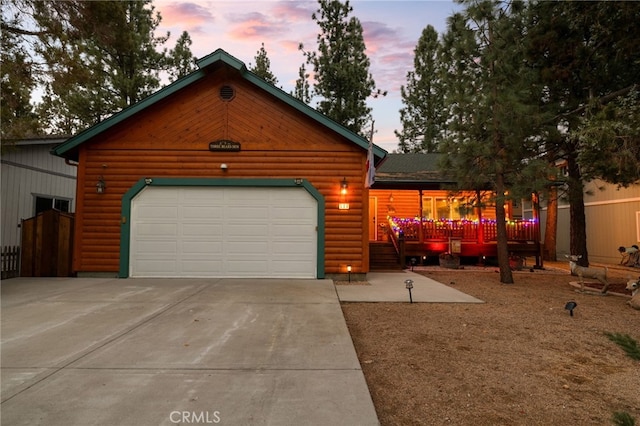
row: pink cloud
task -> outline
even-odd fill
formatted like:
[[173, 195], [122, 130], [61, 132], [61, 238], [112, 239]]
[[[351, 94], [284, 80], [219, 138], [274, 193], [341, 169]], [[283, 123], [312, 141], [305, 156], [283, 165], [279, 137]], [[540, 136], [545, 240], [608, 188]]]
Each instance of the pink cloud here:
[[263, 39], [267, 37], [273, 37], [285, 33], [288, 29], [286, 23], [280, 20], [274, 19], [268, 16], [258, 12], [252, 12], [244, 14], [232, 14], [227, 17], [232, 26], [228, 34], [233, 38], [238, 39]]
[[389, 46], [398, 46], [401, 38], [399, 32], [385, 24], [380, 22], [367, 21], [362, 23], [363, 30], [363, 34], [368, 52], [373, 53], [377, 52], [379, 50]]
[[270, 10], [276, 16], [284, 16], [290, 21], [298, 22], [299, 21], [307, 21], [311, 22], [312, 18], [311, 17], [313, 13], [317, 10], [319, 6], [316, 2], [280, 1]]
[[216, 20], [209, 10], [199, 4], [187, 2], [180, 2], [178, 3], [172, 3], [168, 4], [161, 9], [162, 19], [163, 25], [170, 26], [179, 25], [186, 26], [189, 30], [194, 29], [199, 29], [201, 25], [211, 23]]

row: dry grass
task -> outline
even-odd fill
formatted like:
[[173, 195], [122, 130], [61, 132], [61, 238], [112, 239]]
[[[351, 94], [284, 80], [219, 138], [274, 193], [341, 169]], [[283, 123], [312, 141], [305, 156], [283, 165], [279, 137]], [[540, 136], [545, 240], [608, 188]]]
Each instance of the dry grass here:
[[[621, 297], [577, 293], [568, 283], [577, 279], [565, 273], [517, 272], [514, 285], [501, 285], [497, 273], [462, 270], [423, 273], [442, 283], [455, 282], [454, 288], [484, 300], [486, 304], [344, 303], [343, 310], [382, 425], [554, 425], [559, 424], [594, 425], [612, 424], [614, 412], [627, 412], [638, 420], [640, 416], [640, 362], [631, 358], [604, 333], [623, 333], [640, 342], [640, 312], [629, 307]], [[572, 318], [563, 307], [570, 299], [578, 302]], [[625, 281], [624, 277], [620, 276], [610, 281]]]

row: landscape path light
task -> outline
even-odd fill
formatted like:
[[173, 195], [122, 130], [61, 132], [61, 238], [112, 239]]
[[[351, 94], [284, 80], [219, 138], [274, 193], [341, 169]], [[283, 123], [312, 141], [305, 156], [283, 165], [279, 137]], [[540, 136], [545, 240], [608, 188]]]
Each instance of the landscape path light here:
[[412, 303], [412, 296], [413, 280], [409, 279], [406, 279], [404, 282], [407, 289], [408, 289], [409, 293], [410, 303]]

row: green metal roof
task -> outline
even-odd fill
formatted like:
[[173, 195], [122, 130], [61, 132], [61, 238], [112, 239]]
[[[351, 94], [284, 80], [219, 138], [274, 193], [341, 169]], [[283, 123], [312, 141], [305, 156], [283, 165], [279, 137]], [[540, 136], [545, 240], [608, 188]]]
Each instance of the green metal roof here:
[[[206, 76], [205, 69], [217, 63], [223, 63], [237, 70], [241, 76], [259, 88], [266, 91], [282, 101], [344, 137], [364, 149], [368, 149], [368, 140], [327, 117], [308, 105], [264, 80], [248, 70], [244, 63], [221, 49], [214, 52], [198, 60], [197, 64], [199, 69], [163, 88], [146, 98], [80, 133], [53, 149], [52, 154], [77, 161], [77, 150], [78, 146], [152, 105], [166, 98]], [[387, 155], [386, 150], [374, 145], [374, 155], [377, 163]]]

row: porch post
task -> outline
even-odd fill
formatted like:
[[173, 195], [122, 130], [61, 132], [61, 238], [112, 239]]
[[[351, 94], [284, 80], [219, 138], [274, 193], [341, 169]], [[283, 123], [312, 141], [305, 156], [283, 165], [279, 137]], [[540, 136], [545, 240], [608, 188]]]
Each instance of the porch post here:
[[477, 240], [478, 244], [484, 244], [484, 234], [482, 218], [482, 211], [481, 194], [479, 190], [476, 190], [477, 202], [478, 227], [477, 230], [478, 234], [477, 235]]
[[423, 193], [421, 188], [419, 191], [419, 235], [418, 233], [420, 246], [422, 249], [422, 245], [424, 241], [423, 222]]

